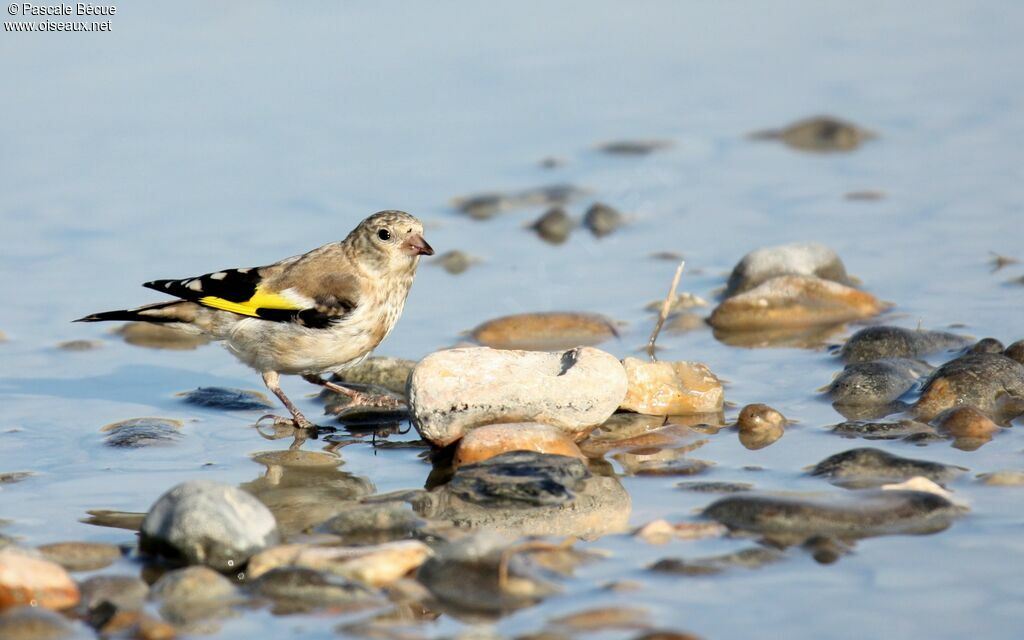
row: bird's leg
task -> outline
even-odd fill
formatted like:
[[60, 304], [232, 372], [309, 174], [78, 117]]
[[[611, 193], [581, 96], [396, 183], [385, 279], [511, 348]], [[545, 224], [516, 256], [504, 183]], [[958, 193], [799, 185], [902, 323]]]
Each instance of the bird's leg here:
[[323, 379], [320, 376], [311, 374], [302, 376], [307, 381], [311, 383], [325, 388], [333, 392], [341, 394], [350, 398], [351, 406], [358, 406], [375, 407], [391, 409], [397, 409], [403, 405], [397, 400], [389, 396], [381, 395], [374, 395], [350, 389], [346, 387]]
[[[267, 371], [262, 373], [263, 380], [266, 386], [274, 395], [278, 397], [292, 416], [291, 422], [296, 428], [303, 429], [316, 429], [316, 425], [309, 421], [288, 398], [280, 387], [279, 382], [279, 374], [274, 371]], [[287, 422], [287, 420], [275, 417], [275, 423], [282, 422]]]

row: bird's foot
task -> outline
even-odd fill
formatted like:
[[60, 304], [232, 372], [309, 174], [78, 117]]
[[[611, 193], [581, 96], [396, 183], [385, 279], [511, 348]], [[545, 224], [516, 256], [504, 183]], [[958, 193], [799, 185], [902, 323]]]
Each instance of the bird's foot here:
[[401, 400], [392, 396], [383, 394], [373, 394], [355, 390], [332, 382], [322, 381], [322, 386], [331, 391], [348, 397], [350, 401], [344, 408], [347, 411], [356, 408], [375, 408], [392, 410], [397, 411], [406, 408]]
[[303, 430], [317, 430], [317, 426], [306, 418], [301, 413], [291, 418], [287, 418], [271, 414], [267, 414], [257, 420], [256, 425], [259, 426], [265, 420], [272, 420], [272, 425], [274, 429], [283, 428], [289, 428]]

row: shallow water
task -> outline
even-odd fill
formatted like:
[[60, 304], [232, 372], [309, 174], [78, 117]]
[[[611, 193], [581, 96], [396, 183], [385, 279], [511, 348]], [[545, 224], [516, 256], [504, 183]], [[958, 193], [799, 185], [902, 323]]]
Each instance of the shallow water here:
[[[37, 476], [0, 488], [2, 531], [33, 545], [68, 539], [132, 543], [131, 533], [79, 523], [89, 508], [143, 511], [170, 485], [196, 476], [242, 484], [264, 473], [250, 454], [287, 445], [261, 439], [251, 427], [258, 412], [225, 413], [184, 404], [174, 393], [211, 385], [258, 389], [259, 378], [214, 345], [191, 351], [149, 350], [125, 344], [101, 327], [69, 324], [86, 313], [160, 299], [137, 283], [267, 262], [340, 238], [361, 218], [377, 209], [400, 208], [421, 216], [436, 250], [462, 249], [484, 260], [460, 276], [423, 264], [401, 322], [377, 353], [414, 359], [461, 339], [459, 333], [500, 314], [561, 309], [600, 312], [627, 323], [620, 339], [603, 345], [618, 356], [639, 355], [654, 320], [642, 307], [665, 294], [675, 264], [646, 257], [653, 251], [679, 251], [688, 259], [681, 288], [710, 299], [736, 260], [753, 247], [813, 239], [834, 247], [867, 290], [896, 305], [884, 319], [908, 327], [944, 328], [957, 322], [972, 336], [1020, 339], [1024, 288], [1005, 283], [1024, 274], [1024, 264], [992, 272], [989, 251], [1020, 257], [1024, 100], [1009, 71], [1024, 57], [1024, 8], [1010, 3], [789, 3], [769, 9], [757, 3], [612, 3], [404, 6], [401, 17], [389, 5], [213, 5], [195, 2], [163, 6], [119, 5], [111, 34], [3, 34], [5, 97], [0, 163], [0, 328], [10, 340], [0, 346], [0, 471], [33, 471]], [[582, 567], [561, 595], [495, 623], [503, 635], [535, 630], [557, 615], [610, 602], [645, 607], [654, 624], [711, 637], [737, 637], [756, 629], [779, 637], [1018, 637], [1024, 625], [1020, 489], [980, 486], [973, 474], [1022, 466], [1019, 425], [973, 453], [938, 444], [870, 443], [892, 452], [971, 468], [950, 487], [973, 506], [970, 514], [940, 535], [868, 539], [834, 565], [820, 565], [796, 549], [775, 565], [705, 577], [658, 576], [643, 569], [663, 556], [701, 556], [740, 549], [736, 540], [676, 542], [662, 548], [614, 535], [585, 545], [611, 551], [611, 558]], [[820, 490], [828, 485], [799, 471], [832, 453], [865, 444], [826, 433], [841, 417], [815, 393], [841, 366], [824, 350], [726, 348], [707, 331], [662, 335], [660, 358], [703, 360], [724, 380], [731, 403], [766, 402], [800, 422], [773, 446], [750, 452], [725, 430], [694, 454], [716, 465], [699, 479], [752, 482], [760, 489]], [[578, 228], [563, 246], [548, 246], [523, 227], [543, 210], [528, 207], [479, 223], [453, 210], [449, 198], [488, 189], [519, 189], [566, 181], [593, 192], [569, 207], [576, 217], [595, 199], [632, 214], [630, 225], [599, 241]], [[882, 134], [853, 153], [812, 155], [743, 135], [817, 113], [835, 113]], [[367, 444], [343, 448], [344, 471], [369, 479], [378, 492], [423, 486], [429, 468], [413, 450], [375, 450]], [[678, 478], [623, 477], [633, 501], [630, 523], [686, 518], [715, 497], [672, 489]], [[185, 420], [184, 438], [173, 446], [124, 451], [103, 446], [103, 424], [148, 415]], [[278, 618], [257, 611], [226, 622], [218, 637], [327, 635], [340, 619], [315, 615]], [[671, 138], [676, 146], [641, 158], [600, 155], [594, 145], [614, 138]], [[302, 381], [286, 380], [285, 387], [312, 416], [319, 410]], [[58, 341], [100, 337], [103, 347], [82, 353], [57, 350]], [[612, 595], [596, 585], [625, 578], [643, 583], [640, 591]], [[425, 632], [451, 634], [466, 624], [445, 615]], [[881, 201], [849, 201], [845, 192], [883, 190]], [[568, 160], [562, 168], [542, 169], [537, 162], [549, 154]]]

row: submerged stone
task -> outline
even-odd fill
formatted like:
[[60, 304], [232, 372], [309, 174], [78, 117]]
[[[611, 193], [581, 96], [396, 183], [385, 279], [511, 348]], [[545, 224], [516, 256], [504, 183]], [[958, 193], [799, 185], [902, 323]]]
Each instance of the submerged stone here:
[[916, 476], [921, 476], [940, 484], [948, 482], [968, 470], [962, 467], [923, 460], [904, 458], [876, 448], [858, 448], [835, 454], [821, 461], [810, 470], [810, 475], [828, 478], [831, 483], [852, 488], [874, 487], [906, 480]]
[[728, 280], [724, 297], [729, 297], [750, 290], [771, 279], [779, 276], [792, 275], [812, 276], [846, 285], [852, 284], [844, 265], [837, 253], [829, 247], [815, 242], [797, 242], [788, 244], [766, 247], [752, 251], [744, 256], [733, 269]]
[[1003, 470], [999, 471], [979, 474], [977, 477], [979, 481], [986, 485], [995, 486], [1024, 486], [1024, 470]]
[[458, 250], [451, 250], [437, 257], [433, 262], [441, 266], [448, 273], [454, 275], [458, 275], [463, 273], [469, 269], [472, 265], [478, 262], [478, 260], [462, 251]]
[[415, 426], [423, 437], [436, 445], [445, 446], [457, 440], [469, 429], [486, 424], [516, 422], [542, 422], [559, 428], [578, 440], [613, 414], [626, 394], [627, 378], [621, 363], [611, 354], [589, 347], [580, 347], [569, 351], [552, 353], [471, 348], [451, 349], [430, 354], [417, 365], [410, 379], [409, 398]]
[[803, 494], [740, 494], [719, 499], [704, 510], [704, 515], [735, 530], [748, 531], [772, 537], [776, 536], [802, 538], [818, 535], [857, 538], [884, 535], [932, 533], [946, 529], [963, 511], [944, 497], [929, 492], [893, 490], [866, 490], [814, 496]]
[[249, 585], [249, 590], [254, 594], [281, 602], [289, 610], [305, 610], [309, 608], [332, 607], [357, 604], [362, 605], [374, 602], [380, 598], [378, 592], [358, 582], [305, 567], [280, 567], [266, 572]]
[[915, 408], [916, 415], [922, 419], [931, 420], [943, 411], [962, 405], [969, 405], [995, 418], [1004, 419], [1015, 417], [1024, 413], [1024, 365], [1001, 354], [982, 353], [964, 355], [939, 367], [926, 382]]
[[735, 493], [753, 490], [754, 485], [749, 483], [737, 482], [697, 481], [686, 481], [675, 484], [677, 488], [682, 490], [700, 493]]
[[925, 363], [916, 360], [901, 358], [894, 358], [848, 364], [843, 371], [830, 385], [827, 392], [835, 404], [848, 405], [879, 405], [892, 403], [914, 387], [919, 378], [930, 373], [932, 368]]
[[136, 576], [118, 575], [99, 575], [90, 578], [82, 582], [80, 586], [83, 606], [89, 611], [96, 609], [102, 605], [109, 605], [118, 610], [137, 610], [142, 609], [148, 597], [150, 588], [143, 580]]
[[873, 326], [859, 330], [848, 339], [841, 351], [841, 358], [848, 363], [858, 363], [893, 358], [903, 358], [918, 359], [927, 355], [942, 351], [961, 349], [970, 344], [970, 338], [947, 332], [920, 330], [915, 330], [891, 326]]
[[103, 342], [98, 340], [72, 340], [62, 342], [57, 345], [57, 348], [64, 351], [73, 352], [82, 352], [95, 350], [103, 346]]
[[151, 348], [177, 350], [192, 350], [209, 343], [209, 339], [201, 335], [194, 334], [172, 326], [160, 325], [144, 322], [131, 322], [123, 325], [114, 332], [122, 337], [126, 343], [136, 346]]
[[671, 140], [663, 139], [638, 139], [636, 140], [620, 140], [604, 143], [598, 146], [597, 149], [602, 152], [613, 155], [623, 155], [636, 156], [647, 155], [654, 152], [671, 148], [674, 144]]
[[264, 394], [254, 391], [234, 388], [218, 387], [201, 387], [194, 390], [177, 394], [188, 403], [203, 407], [233, 411], [240, 410], [250, 410], [267, 409], [275, 407], [269, 401]]
[[776, 549], [764, 547], [753, 547], [726, 554], [686, 560], [679, 558], [665, 558], [651, 565], [650, 570], [658, 572], [680, 575], [699, 576], [714, 575], [731, 568], [738, 568], [756, 569], [783, 559], [784, 553]]
[[957, 438], [976, 438], [988, 440], [1001, 429], [984, 413], [970, 406], [961, 406], [946, 411], [939, 415], [935, 421], [938, 428]]
[[538, 206], [564, 204], [587, 193], [584, 190], [569, 184], [557, 184], [510, 192], [486, 192], [453, 199], [453, 203], [459, 210], [475, 219], [488, 219], [502, 211], [531, 206]]
[[907, 419], [890, 422], [866, 421], [858, 420], [843, 422], [832, 427], [831, 431], [839, 435], [850, 437], [858, 437], [871, 440], [901, 439], [916, 434], [935, 434], [934, 430], [929, 424]]
[[0, 638], [7, 640], [58, 640], [91, 637], [82, 627], [71, 623], [67, 618], [51, 611], [35, 607], [21, 606], [0, 614]]
[[256, 579], [274, 569], [287, 566], [303, 567], [356, 581], [368, 586], [379, 587], [392, 584], [420, 566], [431, 554], [430, 548], [421, 541], [405, 540], [376, 545], [360, 546], [341, 546], [330, 544], [290, 544], [273, 547], [254, 556], [247, 567], [247, 580]]
[[534, 230], [541, 239], [551, 244], [559, 245], [566, 241], [574, 228], [575, 223], [562, 206], [556, 206], [551, 208], [530, 225], [530, 229]]
[[100, 430], [107, 433], [104, 443], [108, 446], [119, 448], [139, 448], [148, 446], [173, 444], [183, 437], [180, 431], [183, 422], [179, 420], [146, 417], [126, 420], [106, 425]]
[[584, 480], [590, 477], [590, 473], [579, 459], [558, 455], [552, 455], [523, 451], [514, 451], [496, 456], [482, 462], [462, 466], [456, 472], [449, 484], [451, 492], [464, 500], [479, 504], [509, 505], [510, 503], [543, 506], [569, 503], [575, 498], [575, 492], [581, 488]]
[[624, 215], [616, 209], [608, 205], [601, 203], [594, 203], [586, 212], [583, 219], [583, 224], [591, 231], [593, 235], [599, 238], [608, 235], [620, 227], [624, 224]]
[[65, 542], [48, 544], [38, 547], [38, 551], [47, 559], [60, 565], [69, 571], [89, 571], [101, 569], [108, 566], [121, 557], [121, 549], [114, 545], [100, 543], [78, 542]]
[[412, 538], [418, 535], [428, 524], [407, 505], [403, 503], [386, 502], [378, 504], [359, 504], [348, 507], [316, 528], [318, 532], [338, 535], [345, 544], [375, 544]]
[[[373, 356], [334, 375], [331, 379], [337, 382], [379, 386], [397, 394], [405, 395], [409, 378], [417, 361], [385, 356]], [[326, 391], [332, 395], [337, 395], [332, 392]]]
[[238, 570], [255, 553], [278, 542], [279, 534], [274, 516], [263, 504], [251, 495], [233, 486], [205, 480], [196, 480], [180, 484], [163, 494], [150, 509], [142, 524], [140, 548], [143, 552], [167, 557], [190, 564], [204, 564], [222, 571]]
[[752, 139], [777, 139], [793, 149], [812, 152], [842, 152], [856, 150], [863, 142], [876, 138], [877, 134], [854, 124], [831, 116], [814, 116], [793, 123], [781, 129], [759, 131], [751, 134]]
[[568, 349], [573, 347], [594, 345], [618, 336], [616, 329], [607, 318], [598, 314], [570, 312], [547, 312], [543, 313], [529, 313], [506, 316], [491, 320], [480, 325], [471, 332], [471, 337], [482, 345], [498, 349], [521, 349], [538, 351]]

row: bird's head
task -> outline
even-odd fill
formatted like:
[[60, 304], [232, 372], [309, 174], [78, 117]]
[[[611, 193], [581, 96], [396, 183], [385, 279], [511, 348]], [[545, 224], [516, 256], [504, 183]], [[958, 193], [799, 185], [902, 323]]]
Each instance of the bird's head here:
[[402, 211], [391, 210], [375, 213], [362, 221], [346, 240], [356, 245], [361, 259], [371, 263], [376, 271], [394, 272], [399, 273], [415, 269], [420, 255], [433, 255], [434, 251], [423, 237], [423, 224], [415, 217]]

